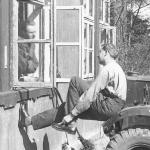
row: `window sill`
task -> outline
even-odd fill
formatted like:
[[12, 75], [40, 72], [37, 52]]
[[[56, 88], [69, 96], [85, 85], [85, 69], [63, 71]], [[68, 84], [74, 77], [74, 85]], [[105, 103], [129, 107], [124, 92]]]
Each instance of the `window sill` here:
[[46, 3], [42, 0], [17, 0], [20, 2], [24, 2], [36, 5], [44, 6], [45, 4]]
[[52, 98], [54, 97], [53, 90], [53, 88], [17, 88], [14, 90], [2, 92], [0, 92], [0, 106], [3, 107], [5, 108], [3, 109], [8, 109], [14, 107], [15, 107], [16, 104], [21, 102], [24, 101], [31, 100], [31, 99], [35, 100], [40, 97], [46, 96], [50, 96]]

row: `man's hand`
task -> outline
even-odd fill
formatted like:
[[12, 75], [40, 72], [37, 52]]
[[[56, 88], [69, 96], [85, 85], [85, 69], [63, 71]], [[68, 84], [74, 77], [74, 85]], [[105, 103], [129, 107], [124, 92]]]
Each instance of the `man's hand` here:
[[74, 117], [70, 114], [69, 114], [65, 116], [62, 121], [64, 124], [68, 124], [73, 121]]

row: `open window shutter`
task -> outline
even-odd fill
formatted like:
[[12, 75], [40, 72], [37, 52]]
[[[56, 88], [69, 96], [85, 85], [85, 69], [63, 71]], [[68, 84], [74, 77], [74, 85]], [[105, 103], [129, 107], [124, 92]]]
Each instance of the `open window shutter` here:
[[56, 81], [58, 88], [65, 89], [64, 87], [67, 87], [71, 77], [74, 76], [81, 76], [81, 39], [82, 19], [82, 10], [80, 6], [58, 6], [60, 7], [56, 7]]

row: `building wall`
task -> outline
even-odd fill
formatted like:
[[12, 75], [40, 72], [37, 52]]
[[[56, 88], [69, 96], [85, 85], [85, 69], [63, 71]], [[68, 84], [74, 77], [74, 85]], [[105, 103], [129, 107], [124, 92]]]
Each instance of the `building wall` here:
[[[0, 91], [8, 90], [9, 88], [9, 79], [8, 81], [9, 73], [9, 58], [8, 60], [9, 52], [9, 10], [8, 12], [9, 8], [9, 1], [1, 0], [0, 3]], [[4, 6], [6, 7], [3, 7]]]
[[[17, 104], [14, 108], [6, 110], [4, 110], [1, 106], [0, 111], [0, 129], [1, 133], [0, 138], [0, 149], [5, 150], [31, 150], [48, 150], [53, 149], [51, 150], [61, 149], [61, 144], [65, 142], [65, 134], [60, 132], [56, 131], [50, 127], [36, 131], [33, 131], [33, 128], [31, 127], [28, 128], [26, 132], [26, 129], [20, 128], [18, 126], [19, 114], [19, 110], [20, 104]], [[30, 114], [32, 115], [50, 108], [52, 106], [50, 101], [49, 98], [45, 97], [46, 98], [41, 98], [36, 100], [36, 102], [30, 101], [28, 101], [28, 109]]]
[[[62, 144], [67, 141], [65, 133], [57, 131], [49, 127], [34, 131], [31, 125], [26, 131], [26, 129], [22, 129], [18, 127], [18, 123], [20, 115], [19, 111], [20, 105], [26, 101], [27, 103], [27, 107], [28, 111], [31, 116], [53, 107], [52, 100], [49, 96], [45, 96], [45, 90], [47, 95], [46, 89], [42, 88], [43, 94], [40, 89], [34, 89], [31, 93], [32, 96], [30, 98], [30, 88], [26, 88], [22, 96], [24, 96], [24, 99], [18, 95], [19, 92], [12, 90], [9, 84], [10, 79], [12, 78], [9, 72], [9, 62], [12, 55], [8, 52], [12, 52], [12, 44], [9, 40], [12, 32], [12, 27], [9, 23], [12, 18], [10, 10], [11, 4], [12, 1], [1, 0], [0, 3], [0, 92], [0, 134], [0, 149], [3, 150], [57, 150], [61, 149]], [[88, 139], [95, 135], [99, 135], [100, 131], [100, 126], [101, 122], [88, 120], [78, 120], [78, 126], [79, 130], [84, 137]], [[68, 0], [58, 0], [57, 3], [58, 6], [62, 5], [65, 6], [76, 5], [80, 5], [80, 1]], [[74, 147], [78, 147], [78, 150], [81, 145], [78, 139], [77, 135], [71, 136], [73, 135], [67, 135], [70, 144]], [[64, 83], [60, 83], [58, 86], [62, 96], [65, 97], [67, 92], [68, 82]]]
[[[77, 148], [81, 147], [81, 143], [79, 142], [78, 137], [77, 135], [67, 135], [66, 139], [66, 134], [63, 132], [57, 131], [55, 130], [51, 127], [46, 127], [42, 129], [37, 130], [33, 130], [32, 126], [28, 127], [27, 129], [25, 128], [21, 128], [18, 126], [18, 122], [20, 117], [19, 109], [20, 107], [20, 103], [18, 103], [12, 108], [8, 108], [4, 110], [2, 106], [0, 109], [0, 133], [1, 131], [0, 138], [0, 149], [5, 150], [57, 150], [61, 150], [62, 148], [62, 144], [63, 144], [68, 140], [69, 143], [72, 147]], [[38, 98], [33, 101], [34, 100], [27, 100], [27, 104], [28, 106], [27, 108], [30, 115], [35, 115], [44, 111], [48, 109], [52, 108], [52, 99], [48, 99], [50, 98], [46, 96], [44, 97]], [[98, 121], [84, 121], [78, 120], [78, 128], [80, 133], [86, 138], [90, 138], [90, 137], [100, 133], [100, 129], [99, 125], [100, 125]]]

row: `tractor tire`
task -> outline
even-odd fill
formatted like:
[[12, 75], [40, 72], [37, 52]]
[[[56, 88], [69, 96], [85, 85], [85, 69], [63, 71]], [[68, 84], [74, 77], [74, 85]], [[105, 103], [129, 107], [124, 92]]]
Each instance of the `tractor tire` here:
[[150, 131], [149, 129], [145, 129], [137, 128], [135, 129], [131, 129], [120, 131], [122, 132], [113, 136], [115, 137], [112, 137], [106, 148], [106, 150], [150, 150]]

